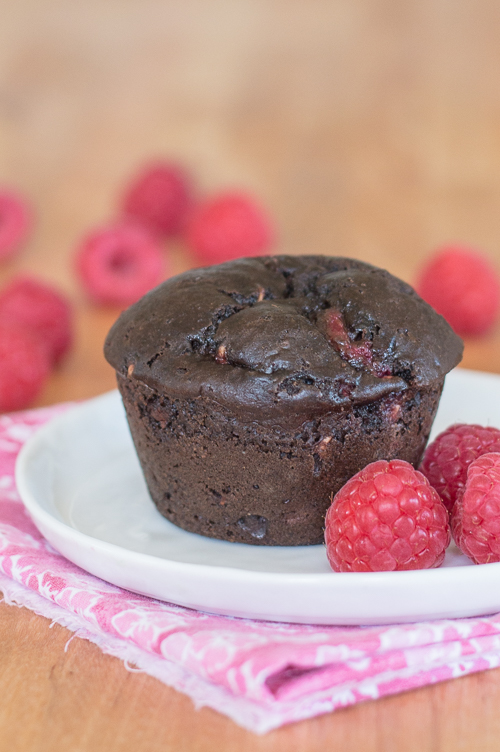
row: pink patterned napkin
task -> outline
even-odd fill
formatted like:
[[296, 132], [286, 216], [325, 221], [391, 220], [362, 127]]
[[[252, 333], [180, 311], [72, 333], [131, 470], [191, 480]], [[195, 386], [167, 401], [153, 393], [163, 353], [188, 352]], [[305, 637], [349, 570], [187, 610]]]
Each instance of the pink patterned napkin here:
[[197, 706], [207, 705], [227, 715], [241, 725], [257, 733], [362, 701], [379, 697], [500, 665], [500, 615], [384, 627], [326, 627], [280, 624], [210, 615], [135, 595], [106, 583], [71, 564], [46, 542], [26, 514], [14, 484], [14, 464], [21, 446], [42, 424], [68, 407], [64, 405], [0, 417], [0, 587], [7, 602], [24, 606], [63, 625], [81, 637], [96, 643], [103, 651], [120, 658], [190, 696]]

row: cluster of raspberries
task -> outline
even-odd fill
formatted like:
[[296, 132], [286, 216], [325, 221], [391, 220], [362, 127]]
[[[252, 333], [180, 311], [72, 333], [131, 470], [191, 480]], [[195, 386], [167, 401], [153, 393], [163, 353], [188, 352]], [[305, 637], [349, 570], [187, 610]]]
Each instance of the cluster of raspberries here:
[[244, 256], [255, 256], [269, 251], [275, 236], [270, 220], [264, 211], [251, 197], [240, 191], [225, 191], [205, 200], [197, 201], [190, 177], [181, 166], [168, 162], [156, 162], [147, 166], [133, 178], [121, 197], [118, 221], [90, 232], [81, 244], [76, 259], [77, 271], [89, 297], [99, 303], [126, 306], [136, 301], [169, 274], [166, 252], [170, 239], [179, 238], [185, 242], [197, 265], [211, 265]]
[[[92, 231], [82, 243], [77, 256], [77, 270], [89, 296], [101, 304], [130, 305], [158, 283], [168, 271], [164, 250], [170, 239], [177, 237], [185, 241], [196, 265], [212, 265], [240, 257], [259, 255], [270, 251], [275, 235], [271, 221], [264, 211], [251, 197], [239, 191], [227, 191], [197, 202], [188, 173], [179, 165], [168, 162], [157, 162], [146, 166], [131, 182], [122, 195], [119, 210], [120, 218], [109, 226]], [[497, 272], [485, 255], [471, 248], [462, 246], [447, 246], [436, 251], [422, 270], [416, 285], [418, 293], [445, 318], [459, 335], [482, 335], [492, 328], [500, 309], [500, 284]]]
[[[125, 189], [119, 201], [118, 219], [104, 227], [91, 231], [79, 245], [75, 259], [75, 270], [89, 298], [99, 304], [124, 307], [132, 304], [160, 282], [168, 274], [166, 247], [171, 238], [179, 237], [185, 240], [197, 264], [204, 265], [218, 263], [242, 256], [258, 255], [269, 250], [274, 238], [271, 222], [261, 207], [245, 193], [230, 190], [203, 201], [196, 201], [190, 178], [184, 169], [170, 162], [154, 162], [136, 175]], [[22, 409], [32, 403], [42, 389], [53, 366], [59, 364], [73, 342], [71, 308], [68, 300], [50, 285], [30, 276], [22, 275], [14, 279], [0, 294], [0, 412]], [[12, 258], [27, 239], [33, 224], [29, 203], [16, 192], [0, 188], [0, 261]]]
[[500, 429], [475, 425], [457, 424], [444, 431], [427, 448], [419, 472], [403, 460], [379, 461], [371, 464], [358, 473], [336, 494], [326, 516], [325, 537], [328, 558], [333, 570], [341, 572], [390, 571], [438, 567], [442, 563], [452, 534], [456, 544], [473, 562], [480, 564], [500, 561]]

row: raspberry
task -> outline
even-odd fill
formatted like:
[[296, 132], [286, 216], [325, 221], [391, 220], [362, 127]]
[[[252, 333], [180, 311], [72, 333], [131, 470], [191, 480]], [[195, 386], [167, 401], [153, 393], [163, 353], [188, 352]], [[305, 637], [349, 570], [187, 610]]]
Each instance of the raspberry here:
[[450, 538], [447, 512], [435, 490], [431, 488], [424, 476], [404, 460], [381, 460], [370, 464], [351, 478], [335, 496], [326, 516], [325, 527], [325, 539], [328, 559], [333, 569], [340, 572], [385, 571], [418, 569], [438, 567], [442, 563]]
[[472, 462], [468, 468], [467, 479], [464, 489], [460, 492], [452, 512], [451, 521], [454, 540], [463, 553], [473, 560], [477, 564], [496, 562], [500, 561], [500, 452], [486, 453]]
[[161, 235], [168, 236], [177, 234], [184, 228], [187, 216], [191, 206], [191, 191], [187, 175], [179, 166], [166, 162], [157, 162], [146, 167], [135, 179], [128, 188], [123, 200], [123, 207], [125, 214], [143, 223]]
[[164, 265], [161, 247], [153, 235], [145, 228], [139, 225], [125, 224], [96, 231], [85, 239], [77, 256], [76, 263], [80, 277], [90, 297], [99, 303], [117, 305], [129, 305], [136, 301], [160, 282]]
[[15, 194], [9, 191], [0, 190], [0, 259], [5, 259], [13, 255], [17, 250], [19, 246], [25, 238], [30, 228], [31, 222], [31, 217], [29, 209], [25, 201]]
[[367, 340], [357, 343], [352, 341], [344, 322], [341, 313], [333, 309], [327, 309], [323, 315], [323, 325], [325, 326], [327, 335], [331, 344], [340, 354], [343, 359], [358, 368], [365, 368], [381, 378], [392, 375], [391, 369], [373, 360], [372, 342]]
[[453, 246], [444, 248], [433, 257], [423, 270], [417, 288], [418, 293], [445, 318], [458, 335], [480, 335], [490, 329], [496, 320], [500, 303], [500, 284], [496, 270], [483, 255], [471, 249]]
[[0, 320], [19, 324], [35, 333], [45, 344], [49, 353], [52, 363], [58, 363], [68, 350], [72, 342], [71, 309], [69, 303], [60, 293], [50, 286], [28, 276], [18, 276], [0, 294]]
[[203, 263], [214, 264], [245, 256], [259, 255], [268, 249], [272, 241], [273, 234], [270, 222], [253, 200], [244, 194], [227, 192], [219, 195], [201, 205], [194, 214], [188, 228], [188, 242]]
[[50, 367], [49, 356], [43, 341], [27, 329], [15, 324], [0, 320], [0, 411], [4, 412], [22, 409], [28, 406], [35, 398], [42, 388], [49, 373]]
[[492, 427], [483, 427], [472, 424], [455, 424], [444, 431], [427, 447], [419, 470], [425, 475], [432, 487], [436, 490], [449, 512], [451, 512], [459, 492], [465, 486], [468, 468], [472, 462], [485, 453], [500, 451], [500, 430]]

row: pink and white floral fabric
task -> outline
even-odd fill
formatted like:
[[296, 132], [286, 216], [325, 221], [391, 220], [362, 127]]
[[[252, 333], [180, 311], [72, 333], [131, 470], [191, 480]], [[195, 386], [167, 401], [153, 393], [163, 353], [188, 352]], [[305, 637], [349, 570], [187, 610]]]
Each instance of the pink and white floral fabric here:
[[0, 587], [7, 602], [24, 606], [63, 625], [81, 637], [96, 643], [103, 651], [120, 658], [190, 696], [197, 706], [207, 705], [227, 715], [242, 726], [258, 733], [345, 706], [500, 665], [500, 615], [383, 627], [323, 627], [272, 623], [210, 615], [133, 594], [96, 578], [67, 561], [46, 542], [26, 514], [14, 482], [14, 464], [21, 446], [42, 424], [68, 407], [59, 406], [0, 417]]

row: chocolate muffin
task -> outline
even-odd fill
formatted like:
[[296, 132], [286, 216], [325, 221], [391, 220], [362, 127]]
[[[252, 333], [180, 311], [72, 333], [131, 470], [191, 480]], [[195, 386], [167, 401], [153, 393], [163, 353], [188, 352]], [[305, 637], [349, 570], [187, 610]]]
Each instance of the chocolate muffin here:
[[461, 360], [462, 343], [446, 322], [406, 284], [382, 269], [348, 258], [312, 256], [277, 256], [242, 259], [211, 267], [189, 271], [163, 283], [122, 314], [106, 337], [105, 356], [115, 370], [135, 445], [152, 498], [162, 514], [183, 529], [215, 538], [260, 545], [301, 545], [322, 543], [324, 519], [332, 495], [355, 473], [373, 460], [399, 458], [418, 465], [434, 418], [446, 374]]

